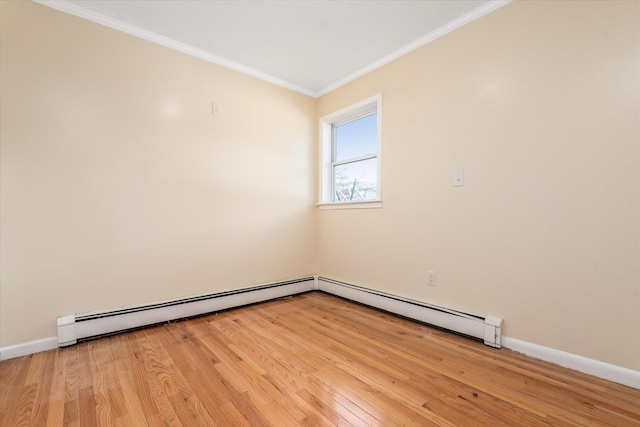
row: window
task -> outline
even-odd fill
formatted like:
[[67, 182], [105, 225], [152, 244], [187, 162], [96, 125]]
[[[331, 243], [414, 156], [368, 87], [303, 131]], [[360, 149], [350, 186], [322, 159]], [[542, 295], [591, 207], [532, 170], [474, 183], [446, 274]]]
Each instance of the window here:
[[320, 207], [381, 207], [380, 190], [380, 110], [381, 98], [379, 95], [320, 119], [321, 162]]

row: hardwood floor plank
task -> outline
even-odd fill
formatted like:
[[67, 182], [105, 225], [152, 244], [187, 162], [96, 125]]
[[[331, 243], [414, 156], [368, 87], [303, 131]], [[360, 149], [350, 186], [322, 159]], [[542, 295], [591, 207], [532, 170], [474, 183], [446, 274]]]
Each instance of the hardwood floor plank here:
[[227, 403], [219, 408], [219, 416], [224, 419], [226, 424], [222, 425], [229, 425], [247, 427], [253, 426], [249, 422], [237, 408], [231, 403]]
[[481, 343], [321, 293], [313, 292], [114, 336], [70, 347], [0, 362], [0, 426], [250, 426], [484, 426], [491, 427], [524, 426], [593, 426], [640, 427], [640, 391], [546, 363], [510, 351], [490, 348]]
[[165, 425], [173, 427], [179, 427], [183, 425], [175, 411], [169, 396], [165, 393], [160, 383], [157, 378], [153, 373], [150, 372], [145, 376], [145, 380], [149, 386], [151, 396], [158, 411], [159, 415], [161, 415]]
[[439, 424], [430, 419], [429, 415], [418, 410], [413, 409], [407, 406], [406, 402], [393, 399], [380, 389], [373, 387], [359, 377], [355, 376], [351, 373], [338, 368], [329, 367], [316, 374], [316, 376], [331, 383], [345, 384], [349, 394], [354, 395], [367, 402], [373, 406], [380, 409], [386, 414], [399, 421], [400, 425], [425, 426], [450, 425], [446, 422]]
[[30, 385], [23, 385], [12, 390], [10, 393], [15, 393], [15, 397], [7, 408], [2, 425], [13, 426], [29, 426], [33, 407], [35, 403], [35, 397], [37, 393], [37, 384], [32, 384]]
[[79, 404], [78, 404], [80, 412], [80, 425], [87, 426], [97, 425], [96, 410], [96, 404], [93, 389], [92, 387], [87, 387], [79, 390]]
[[29, 425], [61, 426], [65, 423], [64, 419], [65, 415], [65, 404], [64, 400], [56, 400], [49, 402], [46, 406], [46, 417], [42, 420], [36, 420]]
[[47, 361], [52, 359], [42, 352], [40, 353], [36, 353], [31, 356], [29, 367], [25, 380], [24, 385], [37, 384], [40, 380], [43, 373], [45, 369], [45, 364]]
[[[46, 425], [49, 414], [59, 414], [60, 410], [60, 406], [64, 407], [65, 396], [64, 392], [65, 388], [65, 384], [66, 366], [64, 366], [66, 359], [61, 352], [56, 352], [55, 357], [49, 357], [40, 363], [39, 381], [36, 382], [37, 388], [30, 424], [35, 425]], [[58, 421], [62, 422], [62, 416]]]
[[355, 416], [350, 412], [345, 410], [339, 405], [332, 404], [332, 399], [327, 399], [329, 402], [323, 400], [323, 395], [321, 394], [317, 395], [306, 389], [301, 389], [296, 393], [306, 402], [330, 422], [337, 426], [357, 426], [362, 424], [362, 420]]
[[182, 373], [189, 382], [193, 390], [193, 396], [187, 399], [194, 412], [198, 413], [201, 418], [210, 420], [208, 425], [214, 425], [225, 426], [226, 421], [221, 415], [220, 407], [228, 403], [228, 399], [224, 398], [218, 391], [209, 388], [209, 384], [205, 381], [201, 381], [198, 372], [190, 370]]

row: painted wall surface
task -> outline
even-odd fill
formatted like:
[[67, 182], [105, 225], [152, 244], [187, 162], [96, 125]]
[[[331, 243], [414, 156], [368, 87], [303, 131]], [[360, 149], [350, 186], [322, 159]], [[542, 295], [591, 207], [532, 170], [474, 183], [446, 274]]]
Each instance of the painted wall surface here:
[[[1, 230], [0, 347], [56, 336], [56, 318], [64, 314], [144, 303], [183, 296], [200, 294], [314, 274], [314, 186], [316, 122], [315, 100], [241, 74], [31, 2], [1, 2]], [[211, 116], [211, 101], [218, 104], [219, 116]]]
[[[474, 313], [503, 316], [507, 336], [632, 369], [640, 370], [640, 91], [640, 3], [619, 1], [568, 1], [538, 2], [516, 1], [319, 99], [318, 118], [377, 93], [382, 93], [382, 197], [384, 205], [382, 209], [322, 210], [318, 215], [319, 272], [328, 277]], [[454, 171], [464, 170], [465, 186], [453, 187]], [[437, 287], [426, 286], [427, 270], [436, 270]]]

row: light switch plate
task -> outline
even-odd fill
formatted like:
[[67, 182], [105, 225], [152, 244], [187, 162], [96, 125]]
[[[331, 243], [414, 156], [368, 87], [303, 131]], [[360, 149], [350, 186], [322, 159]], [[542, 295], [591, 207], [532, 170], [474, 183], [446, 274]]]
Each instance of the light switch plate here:
[[454, 176], [454, 186], [463, 186], [464, 184], [464, 172], [462, 171], [455, 171]]

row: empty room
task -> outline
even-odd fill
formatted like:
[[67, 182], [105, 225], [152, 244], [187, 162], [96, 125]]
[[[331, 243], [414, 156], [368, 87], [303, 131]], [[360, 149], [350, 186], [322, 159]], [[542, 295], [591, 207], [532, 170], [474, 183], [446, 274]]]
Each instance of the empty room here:
[[0, 0], [0, 426], [640, 426], [640, 1], [425, 0], [417, 1]]

